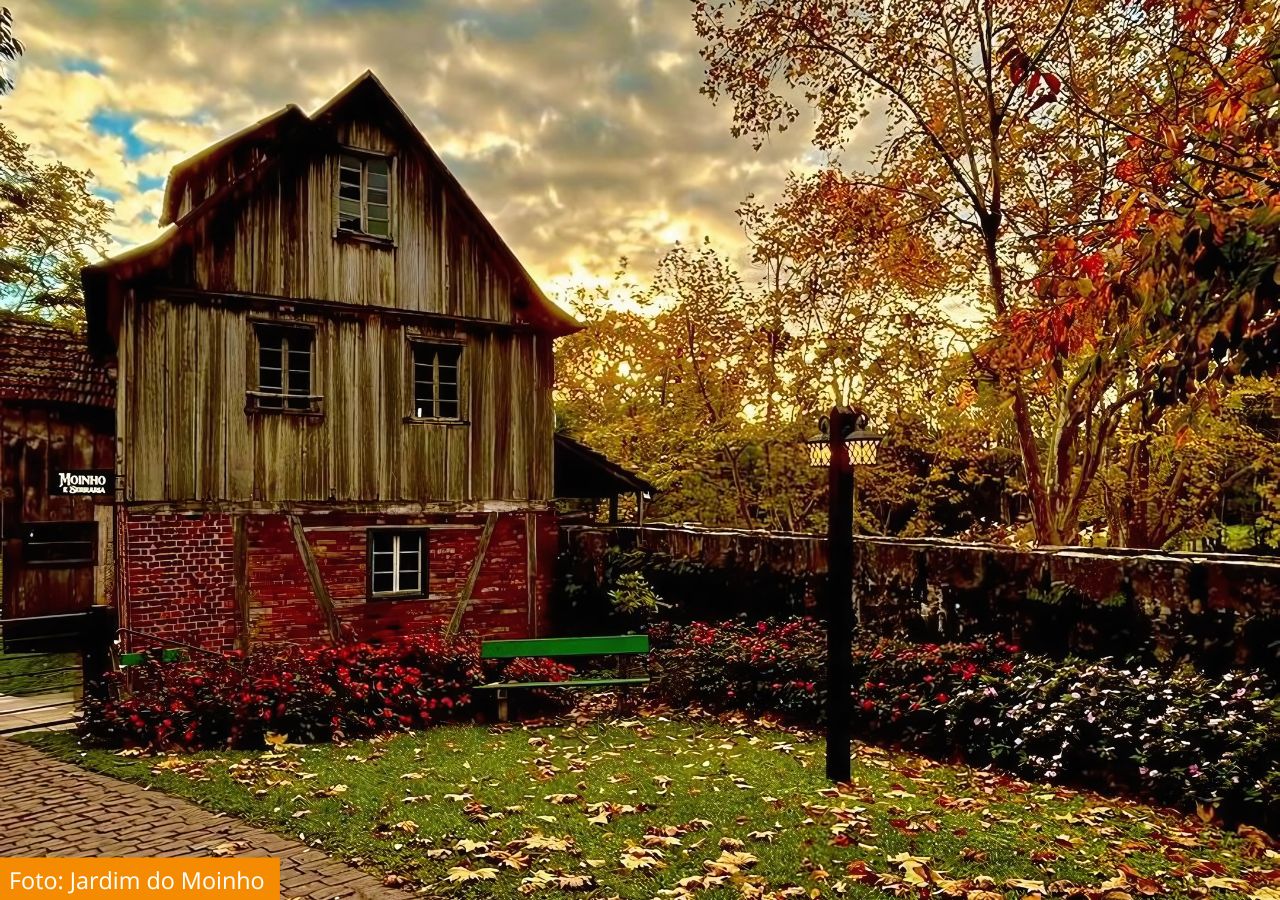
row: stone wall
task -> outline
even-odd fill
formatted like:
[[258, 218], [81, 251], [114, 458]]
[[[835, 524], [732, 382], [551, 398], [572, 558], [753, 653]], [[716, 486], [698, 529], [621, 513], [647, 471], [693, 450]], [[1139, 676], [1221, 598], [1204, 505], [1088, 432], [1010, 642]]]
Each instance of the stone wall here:
[[[1184, 657], [1210, 669], [1245, 664], [1276, 670], [1280, 656], [1280, 560], [1220, 554], [1200, 555], [1072, 548], [1020, 549], [929, 539], [858, 538], [855, 567], [855, 594], [863, 629], [920, 640], [949, 640], [996, 632], [1038, 651], [1096, 656], [1145, 653], [1158, 658]], [[572, 527], [561, 529], [562, 563], [579, 596], [589, 594], [619, 568], [643, 568], [678, 618], [688, 619], [817, 612], [825, 590], [826, 541], [816, 536], [662, 526]]]

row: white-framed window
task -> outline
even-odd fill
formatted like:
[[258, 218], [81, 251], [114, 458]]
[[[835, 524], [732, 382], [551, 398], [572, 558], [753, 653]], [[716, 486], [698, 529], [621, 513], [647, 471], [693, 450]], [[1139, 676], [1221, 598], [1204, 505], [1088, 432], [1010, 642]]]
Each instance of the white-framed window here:
[[410, 343], [412, 349], [414, 418], [456, 420], [461, 417], [460, 396], [460, 366], [462, 345], [454, 343], [437, 343], [415, 340]]
[[248, 392], [248, 409], [252, 411], [272, 411], [311, 414], [319, 413], [321, 398], [313, 393], [313, 362], [314, 330], [308, 326], [258, 322], [253, 325], [257, 359], [256, 383]]
[[343, 152], [339, 157], [338, 212], [338, 231], [347, 233], [366, 235], [390, 240], [390, 196], [391, 162], [390, 157]]
[[427, 595], [427, 565], [425, 532], [421, 530], [372, 529], [368, 533], [369, 597], [423, 597]]

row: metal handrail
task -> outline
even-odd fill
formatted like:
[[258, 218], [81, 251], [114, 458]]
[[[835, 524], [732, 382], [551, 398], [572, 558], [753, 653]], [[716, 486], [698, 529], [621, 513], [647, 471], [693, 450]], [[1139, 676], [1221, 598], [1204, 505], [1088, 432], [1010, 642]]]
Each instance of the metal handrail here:
[[126, 628], [118, 628], [116, 632], [116, 643], [119, 644], [121, 635], [128, 635], [133, 636], [164, 645], [168, 645], [219, 658], [227, 662], [233, 661], [226, 654], [160, 636]]

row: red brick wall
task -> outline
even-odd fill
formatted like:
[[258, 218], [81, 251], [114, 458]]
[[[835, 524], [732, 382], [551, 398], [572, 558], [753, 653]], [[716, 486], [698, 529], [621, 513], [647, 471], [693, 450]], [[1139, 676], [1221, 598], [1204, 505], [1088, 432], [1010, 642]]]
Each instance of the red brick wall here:
[[[303, 528], [346, 637], [381, 641], [417, 631], [441, 629], [449, 622], [478, 548], [485, 521], [485, 514], [402, 516], [315, 514], [302, 517]], [[233, 518], [229, 515], [147, 515], [127, 513], [124, 518], [128, 541], [121, 551], [127, 554], [128, 627], [213, 649], [234, 649], [241, 628], [235, 603]], [[554, 512], [500, 514], [461, 628], [486, 636], [522, 637], [547, 633], [547, 604], [556, 552], [557, 528]], [[328, 640], [328, 632], [285, 515], [248, 515], [245, 524], [248, 549], [249, 635], [253, 643], [287, 641], [306, 645]], [[427, 527], [428, 598], [367, 601], [367, 529], [372, 526]], [[525, 531], [528, 520], [534, 524], [535, 542], [534, 612], [530, 612]]]
[[[367, 640], [388, 640], [400, 634], [443, 628], [449, 622], [478, 548], [485, 520], [484, 513], [414, 517], [318, 515], [302, 518], [303, 528], [345, 634]], [[250, 631], [255, 641], [313, 641], [326, 635], [325, 628], [285, 517], [255, 516], [249, 519]], [[462, 627], [485, 636], [523, 637], [532, 633], [526, 576], [525, 513], [500, 514]], [[427, 541], [429, 597], [423, 600], [367, 600], [367, 529], [372, 526], [429, 526]], [[550, 513], [533, 514], [540, 542], [551, 548], [550, 564], [554, 564], [555, 516]], [[550, 572], [535, 578], [535, 604], [540, 620], [545, 621]]]
[[248, 552], [247, 570], [249, 590], [249, 632], [251, 641], [287, 641], [304, 645], [327, 640], [328, 634], [324, 619], [311, 589], [309, 579], [298, 553], [287, 516], [247, 516], [246, 523]]
[[234, 649], [238, 629], [234, 587], [234, 545], [232, 517], [224, 515], [145, 515], [126, 511], [118, 521], [125, 532], [118, 551], [126, 556], [121, 564], [127, 601], [122, 623], [125, 627], [172, 640], [218, 650]]

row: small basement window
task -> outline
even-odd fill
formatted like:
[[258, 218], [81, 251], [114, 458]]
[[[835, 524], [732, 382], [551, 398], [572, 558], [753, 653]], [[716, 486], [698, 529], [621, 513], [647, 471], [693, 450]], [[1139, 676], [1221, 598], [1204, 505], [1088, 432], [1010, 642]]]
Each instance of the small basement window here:
[[30, 566], [53, 567], [91, 566], [96, 564], [98, 525], [93, 521], [61, 521], [51, 522], [25, 523], [21, 528], [23, 560]]
[[437, 419], [456, 420], [460, 418], [460, 359], [462, 347], [456, 344], [436, 344], [414, 341], [412, 345], [414, 402], [412, 417], [420, 419]]
[[338, 232], [366, 235], [390, 240], [390, 158], [382, 156], [365, 156], [344, 152], [339, 159], [338, 207]]
[[374, 529], [368, 532], [369, 559], [368, 563], [370, 598], [397, 597], [424, 597], [427, 593], [427, 567], [424, 532], [420, 530], [396, 530]]
[[314, 333], [310, 327], [277, 325], [270, 323], [259, 323], [254, 326], [257, 351], [257, 387], [248, 392], [248, 408], [252, 411], [275, 411], [302, 414], [318, 414], [321, 397], [313, 394], [313, 357]]

